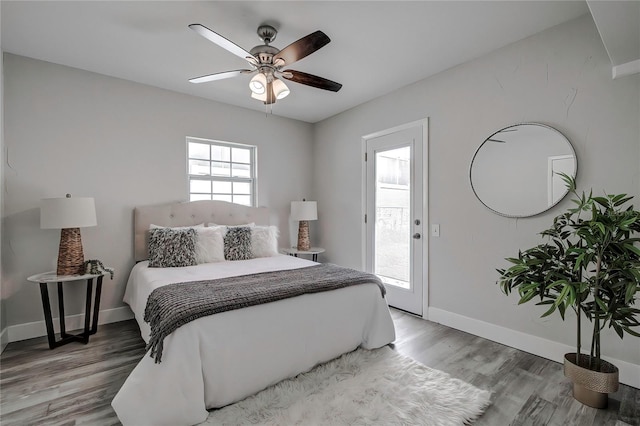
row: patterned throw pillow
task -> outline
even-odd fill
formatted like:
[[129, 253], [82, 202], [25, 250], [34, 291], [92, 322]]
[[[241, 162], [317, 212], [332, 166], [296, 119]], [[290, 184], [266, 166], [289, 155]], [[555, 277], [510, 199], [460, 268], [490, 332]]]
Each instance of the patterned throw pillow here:
[[193, 228], [181, 229], [159, 228], [157, 229], [150, 229], [149, 250], [149, 267], [176, 267], [191, 266], [196, 264], [195, 250], [196, 232]]
[[228, 227], [224, 239], [224, 255], [226, 260], [247, 260], [252, 258], [251, 243], [251, 227]]

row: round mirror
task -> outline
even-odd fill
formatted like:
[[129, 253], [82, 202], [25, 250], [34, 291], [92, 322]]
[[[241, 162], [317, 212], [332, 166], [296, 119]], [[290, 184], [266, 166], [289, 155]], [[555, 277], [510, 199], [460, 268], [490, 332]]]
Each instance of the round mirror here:
[[529, 217], [543, 212], [555, 206], [569, 191], [558, 173], [564, 173], [575, 178], [577, 169], [577, 161], [574, 149], [566, 137], [556, 129], [542, 124], [532, 123], [524, 123], [510, 126], [497, 131], [486, 139], [477, 150], [471, 163], [470, 172], [471, 185], [475, 194], [482, 203], [497, 214], [510, 217]]

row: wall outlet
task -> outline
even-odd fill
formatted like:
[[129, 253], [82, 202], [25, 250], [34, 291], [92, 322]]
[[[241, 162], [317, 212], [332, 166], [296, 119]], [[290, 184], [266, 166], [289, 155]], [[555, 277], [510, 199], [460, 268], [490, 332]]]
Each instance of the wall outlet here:
[[434, 237], [439, 237], [440, 235], [440, 225], [438, 224], [432, 224], [431, 227], [431, 235]]

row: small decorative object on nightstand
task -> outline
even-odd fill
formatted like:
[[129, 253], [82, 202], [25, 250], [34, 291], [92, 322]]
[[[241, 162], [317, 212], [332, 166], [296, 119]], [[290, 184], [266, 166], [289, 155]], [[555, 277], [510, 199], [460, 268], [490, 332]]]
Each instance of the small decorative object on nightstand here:
[[303, 198], [303, 201], [291, 201], [291, 219], [299, 222], [298, 238], [297, 249], [301, 251], [306, 251], [310, 250], [309, 227], [309, 220], [317, 220], [317, 201], [305, 201]]
[[[97, 329], [100, 305], [100, 301], [103, 277], [113, 272], [113, 268], [105, 268], [104, 272], [94, 274], [72, 275], [57, 275], [55, 271], [47, 272], [31, 276], [27, 278], [28, 281], [40, 284], [40, 288], [46, 326], [48, 341], [50, 349], [72, 342], [77, 341], [86, 344], [89, 340], [89, 336], [96, 333]], [[74, 281], [82, 281], [86, 279], [86, 297], [84, 327], [83, 333], [77, 334], [70, 334], [66, 332], [65, 322], [63, 288], [63, 283]], [[48, 290], [48, 283], [57, 282], [58, 298], [58, 306], [60, 325], [60, 340], [56, 341]], [[97, 279], [95, 298], [93, 302], [93, 313], [91, 312], [93, 284], [94, 279]]]
[[318, 254], [325, 252], [324, 248], [315, 247], [311, 247], [307, 250], [300, 250], [297, 248], [294, 247], [282, 249], [282, 252], [291, 256], [298, 257], [298, 255], [311, 255], [313, 261], [317, 262], [318, 258]]

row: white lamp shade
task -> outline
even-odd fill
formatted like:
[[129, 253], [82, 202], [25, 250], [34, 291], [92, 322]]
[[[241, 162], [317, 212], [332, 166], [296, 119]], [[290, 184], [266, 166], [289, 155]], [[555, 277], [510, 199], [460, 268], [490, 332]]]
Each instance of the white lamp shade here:
[[317, 201], [291, 201], [291, 219], [296, 221], [300, 221], [317, 220]]
[[254, 76], [250, 81], [249, 86], [252, 92], [258, 95], [264, 94], [266, 90], [267, 82], [266, 76], [260, 72]]
[[266, 102], [267, 98], [266, 92], [265, 92], [261, 94], [257, 94], [252, 92], [251, 97], [254, 99], [261, 100], [259, 101]]
[[283, 81], [279, 79], [275, 79], [273, 82], [273, 91], [277, 99], [282, 99], [289, 95], [290, 91], [286, 85]]
[[51, 198], [41, 200], [41, 206], [40, 225], [42, 229], [58, 229], [88, 227], [97, 225], [95, 206], [94, 198], [86, 197], [68, 197], [64, 198]]

